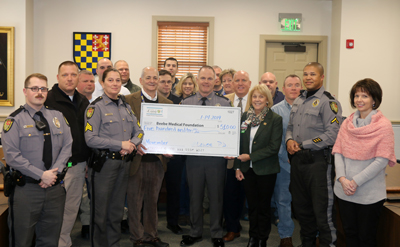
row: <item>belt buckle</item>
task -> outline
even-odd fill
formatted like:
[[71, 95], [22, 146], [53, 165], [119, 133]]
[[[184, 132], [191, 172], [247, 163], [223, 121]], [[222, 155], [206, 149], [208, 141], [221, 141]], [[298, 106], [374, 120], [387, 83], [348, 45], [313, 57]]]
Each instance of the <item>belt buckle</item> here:
[[122, 157], [121, 155], [121, 160], [125, 160], [127, 156], [128, 155], [123, 155]]

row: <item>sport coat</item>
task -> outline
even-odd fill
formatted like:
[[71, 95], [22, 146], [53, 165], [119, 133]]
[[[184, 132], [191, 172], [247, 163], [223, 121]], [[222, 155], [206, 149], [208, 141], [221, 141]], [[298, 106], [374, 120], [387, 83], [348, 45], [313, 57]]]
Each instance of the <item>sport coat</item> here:
[[[282, 139], [282, 117], [270, 110], [269, 110], [263, 121], [260, 124], [253, 141], [251, 153], [250, 150], [250, 126], [244, 131], [246, 132], [240, 134], [240, 154], [249, 154], [251, 159], [254, 172], [258, 175], [266, 175], [280, 172], [280, 168], [278, 155]], [[250, 167], [250, 161], [242, 162], [236, 158], [234, 165], [235, 169], [239, 168], [243, 173], [247, 172]], [[243, 123], [246, 119], [247, 112], [242, 115], [241, 123]]]
[[[235, 93], [230, 93], [232, 94], [224, 95], [224, 96], [228, 98], [231, 102], [232, 106], [234, 105]], [[227, 169], [232, 169], [234, 165], [234, 161], [233, 159], [231, 160], [227, 160]], [[249, 107], [250, 106], [246, 104], [244, 110], [246, 112], [248, 111]]]
[[[226, 97], [231, 101], [232, 105], [235, 103], [233, 103], [235, 98], [235, 93], [230, 93], [232, 94], [224, 95]], [[246, 104], [244, 107], [245, 107], [244, 110], [245, 112], [248, 111], [249, 107], [250, 106]]]
[[[126, 96], [126, 102], [130, 105], [138, 120], [140, 123], [141, 105], [142, 101], [141, 94], [141, 90], [139, 91], [134, 93]], [[131, 163], [130, 169], [129, 176], [136, 174], [141, 163], [142, 156], [138, 154], [134, 157], [134, 158]], [[158, 100], [158, 103], [165, 104], [172, 104], [173, 102], [169, 100], [160, 94], [158, 92], [157, 96]], [[164, 170], [166, 172], [168, 159], [161, 154], [156, 154], [156, 155], [160, 160], [162, 163]], [[146, 133], [144, 133], [144, 138], [146, 137]]]

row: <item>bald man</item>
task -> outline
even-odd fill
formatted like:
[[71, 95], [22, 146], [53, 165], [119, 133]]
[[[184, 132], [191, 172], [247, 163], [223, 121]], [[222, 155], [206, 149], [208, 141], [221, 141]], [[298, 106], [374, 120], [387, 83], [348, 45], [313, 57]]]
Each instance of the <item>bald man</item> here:
[[127, 62], [123, 60], [117, 60], [119, 61], [115, 62], [114, 67], [115, 68], [120, 72], [122, 81], [122, 86], [126, 87], [130, 92], [131, 93], [133, 93], [141, 90], [141, 88], [137, 85], [133, 83], [130, 79], [130, 73], [129, 66]]
[[[102, 96], [104, 92], [103, 86], [103, 81], [102, 79], [104, 71], [110, 68], [113, 68], [113, 65], [111, 60], [107, 58], [103, 58], [98, 61], [97, 66], [96, 72], [98, 76], [98, 77], [95, 83], [95, 90], [92, 95], [92, 99], [96, 99], [97, 97]], [[127, 95], [131, 93], [130, 92], [127, 88], [123, 87], [121, 87], [121, 89], [119, 93], [123, 95]]]
[[[131, 164], [127, 191], [130, 239], [133, 243], [134, 247], [148, 246], [163, 247], [169, 247], [168, 243], [162, 242], [158, 236], [157, 228], [158, 222], [157, 202], [167, 164], [167, 159], [168, 155], [154, 154], [145, 154], [146, 147], [142, 144], [138, 146], [138, 151]], [[136, 92], [127, 96], [126, 101], [132, 108], [137, 117], [140, 122], [141, 103], [151, 103], [172, 104], [172, 102], [157, 92], [159, 77], [158, 71], [152, 67], [145, 67], [142, 71], [141, 77], [139, 80], [142, 87], [141, 91]], [[143, 208], [143, 214], [141, 213]]]
[[265, 72], [261, 77], [259, 84], [265, 84], [269, 89], [273, 98], [273, 101], [274, 105], [284, 100], [284, 96], [282, 92], [280, 92], [278, 86], [277, 88], [277, 83], [276, 78], [274, 74], [270, 72]]

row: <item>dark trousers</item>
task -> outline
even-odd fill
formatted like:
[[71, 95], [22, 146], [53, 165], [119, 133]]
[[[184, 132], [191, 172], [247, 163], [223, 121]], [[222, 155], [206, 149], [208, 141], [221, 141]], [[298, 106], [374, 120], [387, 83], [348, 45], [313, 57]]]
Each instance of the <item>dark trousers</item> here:
[[313, 246], [317, 235], [319, 232], [319, 241], [321, 247], [335, 246], [337, 237], [334, 223], [332, 219], [335, 218], [333, 203], [334, 203], [333, 187], [334, 171], [332, 166], [326, 162], [323, 152], [313, 152], [314, 163], [303, 164], [301, 157], [294, 155], [291, 161], [291, 178], [290, 188], [292, 196], [292, 201], [295, 215], [298, 220], [301, 227], [300, 231], [302, 239], [302, 243], [304, 247]]
[[206, 184], [208, 188], [208, 195], [210, 203], [210, 229], [212, 238], [222, 238], [223, 231], [222, 224], [223, 196], [223, 190], [225, 181], [226, 167], [226, 162], [224, 158], [219, 157], [188, 156], [186, 163], [187, 175], [190, 197], [190, 219], [192, 224], [191, 229], [190, 236], [195, 237], [202, 236], [203, 230], [203, 209], [204, 189]]
[[267, 240], [269, 236], [271, 229], [270, 212], [271, 200], [276, 180], [276, 174], [262, 175], [256, 175], [251, 167], [244, 175], [244, 186], [246, 197], [248, 202], [249, 218], [250, 223], [249, 232], [249, 236], [255, 238], [262, 240]]
[[167, 166], [168, 168], [165, 174], [165, 178], [167, 193], [167, 205], [166, 209], [167, 223], [170, 225], [178, 225], [178, 220], [180, 208], [180, 195], [182, 176], [182, 172], [185, 165], [185, 160], [186, 156], [174, 155], [174, 157], [169, 161]]
[[223, 211], [226, 224], [226, 228], [228, 232], [236, 232], [234, 233], [240, 232], [241, 228], [240, 220], [244, 205], [245, 198], [244, 187], [242, 182], [237, 180], [235, 174], [235, 169], [227, 169], [226, 178], [226, 182], [224, 192], [224, 204]]
[[9, 237], [10, 246], [17, 247], [22, 247], [31, 246], [34, 234], [36, 232], [36, 246], [43, 246], [47, 247], [58, 246], [58, 242], [62, 224], [66, 194], [65, 189], [59, 184], [45, 189], [41, 188], [38, 184], [26, 183], [24, 187], [16, 186], [14, 191], [9, 198], [9, 208], [8, 223], [10, 231], [10, 239]]
[[123, 217], [125, 196], [128, 182], [128, 175], [130, 163], [125, 161], [108, 159], [104, 164], [100, 172], [96, 172], [92, 169], [89, 169], [90, 186], [91, 192], [91, 239], [93, 247], [100, 246], [119, 246], [119, 241], [121, 237], [121, 222]]
[[[157, 203], [164, 175], [164, 170], [161, 161], [154, 162], [141, 162], [138, 171], [133, 175], [129, 177], [128, 188], [127, 192], [130, 238], [132, 242], [139, 240], [150, 241], [157, 237], [158, 237], [157, 227], [158, 223], [158, 218]], [[143, 208], [143, 220], [141, 212]]]
[[379, 219], [380, 214], [384, 203], [384, 200], [371, 204], [365, 205], [355, 203], [342, 200], [338, 198], [338, 202], [340, 214], [345, 235], [346, 239], [346, 246], [357, 247], [373, 247], [377, 246], [376, 236]]

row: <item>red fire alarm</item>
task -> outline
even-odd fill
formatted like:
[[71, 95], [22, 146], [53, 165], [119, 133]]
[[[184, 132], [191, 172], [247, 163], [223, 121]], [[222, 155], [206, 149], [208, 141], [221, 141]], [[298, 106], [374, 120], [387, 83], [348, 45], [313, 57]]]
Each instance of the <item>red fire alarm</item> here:
[[353, 49], [354, 47], [354, 39], [347, 39], [346, 42], [346, 48], [349, 49]]

